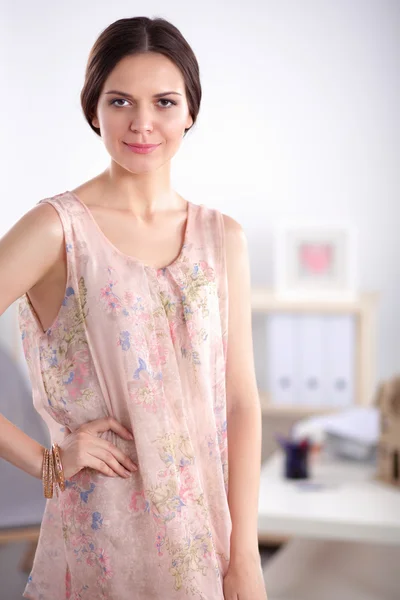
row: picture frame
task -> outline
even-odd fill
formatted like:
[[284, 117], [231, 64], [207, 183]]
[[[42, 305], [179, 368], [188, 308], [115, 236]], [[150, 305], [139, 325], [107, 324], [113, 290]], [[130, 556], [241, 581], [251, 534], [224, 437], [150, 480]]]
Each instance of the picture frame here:
[[332, 301], [346, 301], [353, 300], [357, 297], [358, 287], [358, 237], [356, 228], [346, 225], [319, 224], [307, 223], [278, 223], [275, 228], [275, 240], [274, 244], [275, 258], [275, 291], [277, 295], [291, 299], [314, 299]]

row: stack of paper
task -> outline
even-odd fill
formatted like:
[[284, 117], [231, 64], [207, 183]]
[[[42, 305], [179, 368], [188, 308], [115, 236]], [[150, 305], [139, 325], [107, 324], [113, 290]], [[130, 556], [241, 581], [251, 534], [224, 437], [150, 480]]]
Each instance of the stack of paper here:
[[378, 442], [380, 429], [379, 420], [379, 410], [375, 407], [354, 407], [335, 414], [312, 417], [299, 422], [293, 427], [292, 436], [297, 439], [304, 437], [308, 437], [316, 443], [324, 443], [327, 449], [341, 456], [354, 459], [365, 460], [373, 457]]

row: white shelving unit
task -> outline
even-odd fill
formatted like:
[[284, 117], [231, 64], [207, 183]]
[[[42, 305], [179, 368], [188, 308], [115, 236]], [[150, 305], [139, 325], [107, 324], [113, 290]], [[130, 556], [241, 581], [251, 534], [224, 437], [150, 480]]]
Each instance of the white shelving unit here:
[[[368, 405], [372, 403], [374, 397], [376, 382], [376, 311], [378, 297], [377, 293], [361, 293], [357, 299], [353, 300], [328, 301], [324, 300], [286, 299], [279, 297], [272, 291], [266, 288], [255, 287], [252, 291], [252, 308], [253, 314], [263, 315], [267, 317], [286, 316], [292, 315], [297, 318], [298, 322], [307, 321], [304, 317], [333, 317], [325, 320], [329, 324], [323, 336], [335, 336], [337, 330], [335, 323], [344, 325], [344, 337], [348, 340], [347, 361], [351, 383], [351, 394], [354, 404], [361, 405]], [[313, 401], [312, 403], [294, 402], [277, 403], [271, 395], [271, 390], [265, 389], [259, 389], [260, 399], [263, 412], [292, 416], [303, 416], [335, 410], [338, 406]], [[266, 370], [271, 366], [268, 362], [268, 354], [271, 355], [271, 344], [268, 352], [262, 357]], [[301, 355], [301, 340], [297, 345], [296, 350]], [[286, 341], [282, 339], [281, 346], [285, 346]], [[346, 315], [350, 318], [339, 319]], [[312, 323], [312, 318], [307, 320]]]

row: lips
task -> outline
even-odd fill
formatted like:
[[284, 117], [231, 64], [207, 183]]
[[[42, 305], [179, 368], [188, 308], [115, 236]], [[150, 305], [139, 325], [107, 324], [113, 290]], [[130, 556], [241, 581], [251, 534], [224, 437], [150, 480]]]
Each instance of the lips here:
[[125, 143], [129, 146], [137, 148], [145, 149], [157, 147], [157, 146], [161, 144], [133, 144]]
[[144, 155], [151, 154], [156, 151], [161, 144], [161, 143], [156, 145], [144, 144], [125, 144], [130, 152], [133, 153], [140, 155]]

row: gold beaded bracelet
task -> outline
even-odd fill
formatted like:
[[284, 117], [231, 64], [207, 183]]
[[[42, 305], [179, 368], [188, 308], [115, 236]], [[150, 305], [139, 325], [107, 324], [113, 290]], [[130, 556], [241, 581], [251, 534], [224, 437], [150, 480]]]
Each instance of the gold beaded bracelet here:
[[55, 485], [57, 497], [59, 488], [63, 492], [65, 489], [65, 480], [63, 468], [60, 456], [60, 450], [58, 445], [54, 443], [51, 449], [44, 448], [43, 458], [42, 473], [43, 490], [45, 498], [51, 499], [53, 496], [54, 487]]
[[63, 467], [61, 460], [60, 453], [60, 449], [57, 443], [52, 443], [52, 450], [54, 462], [56, 481], [58, 486], [61, 491], [64, 491], [66, 486], [65, 483], [65, 479]]
[[42, 474], [43, 488], [45, 498], [53, 498], [53, 480], [52, 459], [51, 454], [49, 449], [45, 448], [44, 450]]

